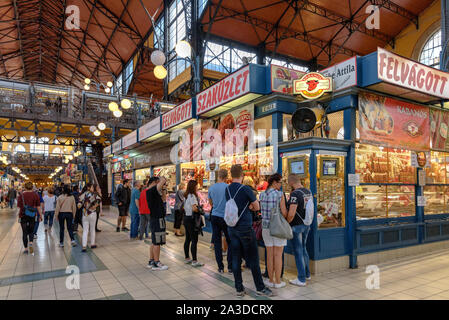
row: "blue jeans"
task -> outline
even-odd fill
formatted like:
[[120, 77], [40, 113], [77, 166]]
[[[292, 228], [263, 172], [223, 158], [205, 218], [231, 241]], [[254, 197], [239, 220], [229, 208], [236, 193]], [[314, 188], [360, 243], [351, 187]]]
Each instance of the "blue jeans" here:
[[39, 227], [40, 222], [38, 217], [35, 221], [33, 233], [33, 235], [36, 235]]
[[52, 211], [46, 211], [44, 215], [44, 226], [49, 225], [50, 227], [51, 228], [53, 224], [54, 214], [56, 212]]
[[14, 205], [15, 199], [10, 199], [9, 202], [10, 208], [12, 209]]
[[306, 246], [308, 234], [310, 230], [309, 226], [302, 225], [292, 226], [293, 235], [293, 239], [287, 241], [287, 244], [294, 253], [297, 270], [298, 276], [298, 280], [302, 282], [306, 282], [306, 278], [310, 277], [309, 262], [309, 257]]
[[234, 227], [228, 227], [228, 232], [231, 240], [232, 264], [232, 268], [235, 281], [235, 287], [238, 293], [244, 290], [241, 271], [242, 256], [245, 259], [247, 266], [251, 271], [257, 291], [262, 291], [265, 287], [262, 277], [259, 262], [259, 258], [257, 242], [255, 233], [251, 226], [238, 226]]
[[64, 243], [64, 238], [65, 224], [66, 222], [68, 232], [70, 237], [70, 240], [73, 241], [74, 239], [72, 223], [73, 221], [73, 214], [70, 212], [60, 212], [59, 215], [60, 238], [60, 243]]
[[216, 216], [211, 215], [212, 235], [212, 242], [214, 245], [215, 256], [217, 264], [219, 269], [224, 270], [223, 258], [222, 243], [222, 232], [224, 233], [226, 240], [228, 244], [227, 256], [228, 270], [232, 270], [232, 252], [230, 244], [231, 241], [229, 236], [228, 231], [227, 225], [223, 218]]
[[130, 213], [131, 218], [130, 233], [130, 238], [137, 238], [140, 221], [140, 216], [137, 212], [137, 214]]

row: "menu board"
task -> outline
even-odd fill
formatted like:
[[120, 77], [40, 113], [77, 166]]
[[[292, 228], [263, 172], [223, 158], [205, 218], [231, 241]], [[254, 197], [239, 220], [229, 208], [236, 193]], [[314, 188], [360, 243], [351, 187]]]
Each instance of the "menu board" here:
[[428, 151], [430, 147], [429, 139], [430, 135], [429, 116], [429, 108], [412, 104], [387, 97], [373, 94], [363, 93], [359, 95], [360, 131], [360, 137], [362, 142], [369, 143], [398, 148], [404, 148], [409, 150], [424, 151]]
[[442, 110], [430, 109], [430, 133], [431, 145], [432, 149], [441, 150], [449, 150], [448, 127], [449, 129], [449, 112], [448, 112]]

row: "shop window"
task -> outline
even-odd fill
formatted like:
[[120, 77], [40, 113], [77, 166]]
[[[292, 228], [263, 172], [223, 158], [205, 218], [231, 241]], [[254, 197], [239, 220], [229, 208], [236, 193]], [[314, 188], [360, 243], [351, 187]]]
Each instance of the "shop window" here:
[[26, 151], [25, 147], [22, 145], [16, 145], [14, 148], [14, 152], [13, 152], [14, 154], [19, 153], [25, 153]]
[[431, 67], [439, 69], [440, 67], [440, 54], [442, 49], [441, 38], [441, 30], [439, 30], [435, 33], [428, 39], [421, 52], [419, 60], [422, 63]]
[[449, 184], [449, 176], [448, 178], [449, 170], [448, 172], [449, 166], [449, 153], [437, 152], [431, 152], [431, 168], [425, 168], [426, 174], [426, 184]]
[[424, 195], [426, 198], [426, 205], [424, 209], [425, 214], [438, 214], [449, 213], [449, 186], [426, 185], [424, 188]]
[[424, 186], [424, 195], [426, 198], [426, 205], [424, 208], [424, 214], [442, 214], [449, 213], [449, 153], [439, 152], [431, 152], [430, 168], [425, 168], [426, 176], [426, 186]]
[[378, 218], [394, 218], [415, 215], [415, 197], [414, 186], [410, 185], [405, 186], [391, 185], [363, 185], [356, 187], [357, 194], [356, 203], [357, 220], [373, 219]]
[[[273, 127], [272, 124], [272, 115], [264, 117], [255, 120], [254, 123], [254, 142], [259, 144], [263, 144], [266, 140], [269, 143], [271, 143], [271, 131]], [[261, 133], [265, 130], [265, 136]], [[261, 130], [261, 132], [258, 131]]]
[[363, 183], [392, 183], [415, 184], [416, 180], [416, 169], [411, 166], [411, 152], [407, 150], [401, 149], [387, 148], [363, 144], [356, 144], [356, 173], [360, 174], [360, 181]]

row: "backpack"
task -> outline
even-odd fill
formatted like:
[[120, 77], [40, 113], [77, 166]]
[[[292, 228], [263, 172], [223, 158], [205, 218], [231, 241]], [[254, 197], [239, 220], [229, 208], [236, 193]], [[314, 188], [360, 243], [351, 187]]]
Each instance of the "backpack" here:
[[[229, 185], [226, 189], [229, 195], [230, 199], [226, 202], [225, 209], [224, 219], [226, 223], [229, 227], [235, 227], [238, 222], [241, 216], [237, 215], [239, 211], [237, 205], [234, 199], [235, 197], [243, 186], [242, 184], [235, 194], [232, 198], [229, 189]], [[248, 205], [249, 201], [241, 212], [243, 213]]]
[[[303, 220], [302, 217], [296, 211], [296, 213], [300, 218], [303, 221], [304, 225], [309, 226], [312, 224], [314, 217], [314, 207], [313, 196], [312, 194], [305, 205], [305, 217]], [[307, 195], [302, 191], [298, 189], [303, 195], [303, 199], [305, 200]]]

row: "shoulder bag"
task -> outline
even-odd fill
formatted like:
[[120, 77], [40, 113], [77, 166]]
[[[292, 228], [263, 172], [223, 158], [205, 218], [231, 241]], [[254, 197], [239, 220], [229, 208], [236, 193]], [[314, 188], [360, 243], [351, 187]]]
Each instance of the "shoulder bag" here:
[[276, 206], [271, 209], [270, 218], [269, 231], [270, 229], [270, 235], [281, 239], [285, 239], [289, 240], [293, 238], [293, 235], [291, 227], [280, 211], [280, 198]]

